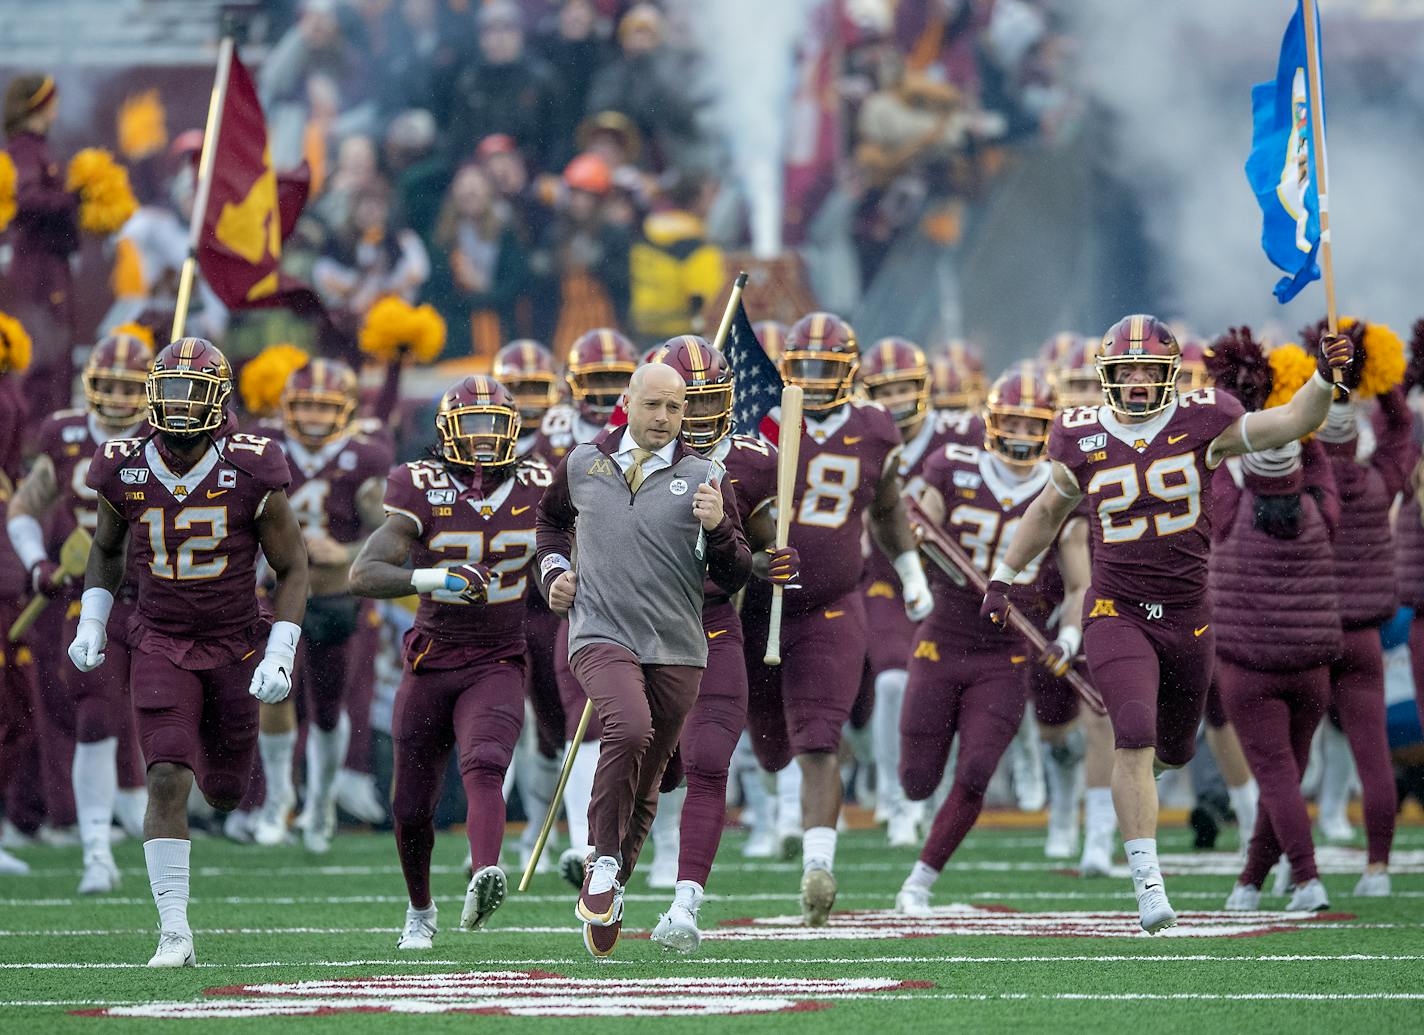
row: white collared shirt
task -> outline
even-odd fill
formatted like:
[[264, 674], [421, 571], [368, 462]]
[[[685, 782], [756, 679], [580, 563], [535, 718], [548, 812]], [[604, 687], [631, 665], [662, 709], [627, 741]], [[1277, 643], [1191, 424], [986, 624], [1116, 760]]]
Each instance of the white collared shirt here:
[[[643, 463], [642, 470], [644, 479], [658, 471], [672, 466], [678, 439], [674, 438]], [[637, 448], [630, 431], [625, 426], [619, 446], [619, 450], [612, 455], [625, 477], [634, 464], [633, 449]]]

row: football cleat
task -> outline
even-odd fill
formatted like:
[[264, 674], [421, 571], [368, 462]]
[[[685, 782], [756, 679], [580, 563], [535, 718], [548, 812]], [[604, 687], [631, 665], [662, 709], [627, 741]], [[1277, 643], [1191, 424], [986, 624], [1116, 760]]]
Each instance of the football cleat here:
[[433, 949], [433, 939], [437, 931], [437, 908], [433, 902], [427, 910], [417, 910], [411, 906], [407, 908], [405, 924], [397, 944], [397, 949], [403, 951], [418, 951]]
[[304, 846], [309, 853], [321, 855], [329, 852], [336, 830], [335, 798], [330, 798], [322, 802], [312, 804], [308, 810], [308, 821], [303, 833]]
[[120, 873], [111, 855], [105, 853], [86, 856], [84, 863], [84, 871], [77, 889], [78, 894], [83, 895], [106, 894], [116, 889], [120, 882]]
[[116, 821], [128, 836], [134, 838], [142, 838], [144, 818], [147, 806], [148, 795], [145, 788], [140, 787], [132, 789], [120, 789], [116, 795], [114, 812]]
[[0, 875], [15, 876], [28, 874], [30, 870], [29, 864], [9, 853], [0, 847]]
[[891, 848], [906, 848], [917, 847], [920, 843], [920, 835], [918, 818], [914, 810], [903, 806], [891, 812], [887, 824], [887, 841]]
[[337, 773], [334, 791], [337, 805], [340, 809], [361, 822], [374, 825], [384, 823], [387, 818], [387, 810], [378, 793], [373, 775], [342, 767]]
[[281, 796], [269, 794], [261, 807], [253, 818], [252, 825], [252, 838], [255, 843], [264, 846], [275, 846], [285, 842], [288, 835], [288, 818], [295, 803], [295, 792], [288, 787], [286, 794]]
[[593, 957], [602, 959], [611, 955], [616, 947], [621, 933], [621, 919], [605, 926], [584, 924], [582, 935], [585, 948]]
[[1071, 859], [1076, 852], [1078, 837], [1078, 820], [1076, 808], [1070, 810], [1058, 809], [1050, 809], [1044, 852], [1046, 858], [1057, 860]]
[[178, 968], [195, 966], [196, 960], [193, 938], [191, 932], [161, 931], [159, 944], [155, 953], [147, 964], [148, 968]]
[[651, 940], [667, 950], [686, 955], [695, 953], [700, 946], [701, 936], [697, 921], [697, 908], [690, 909], [675, 901], [666, 913], [661, 915], [651, 935]]
[[1316, 912], [1323, 911], [1329, 908], [1329, 902], [1326, 890], [1322, 882], [1317, 877], [1297, 886], [1286, 907], [1289, 912]]
[[1034, 812], [1043, 809], [1047, 802], [1047, 790], [1039, 739], [1035, 727], [1023, 726], [1011, 745], [1012, 756], [1011, 777], [1018, 808], [1024, 812]]
[[1293, 880], [1292, 868], [1286, 856], [1282, 855], [1273, 870], [1273, 877], [1272, 894], [1277, 897], [1284, 896], [1293, 892], [1296, 886]]
[[895, 900], [894, 912], [902, 915], [916, 917], [922, 917], [931, 915], [932, 911], [930, 903], [931, 894], [930, 889], [907, 884], [898, 891]]
[[1260, 909], [1261, 891], [1258, 887], [1248, 884], [1236, 883], [1222, 908], [1227, 911], [1255, 912]]
[[1389, 897], [1391, 893], [1391, 882], [1390, 875], [1387, 871], [1365, 872], [1354, 887], [1353, 895], [1360, 897]]
[[1113, 849], [1112, 832], [1096, 833], [1090, 830], [1084, 839], [1083, 850], [1079, 865], [1080, 875], [1085, 878], [1110, 876], [1112, 867]]
[[660, 890], [671, 890], [676, 886], [678, 870], [678, 859], [675, 854], [659, 852], [654, 856], [648, 875], [648, 884], [650, 888]]
[[779, 856], [781, 848], [781, 839], [773, 830], [761, 828], [751, 831], [741, 851], [742, 857], [750, 859], [771, 859]]
[[621, 920], [623, 901], [623, 889], [618, 879], [620, 867], [616, 857], [603, 856], [596, 859], [586, 873], [576, 906], [576, 918], [586, 924], [597, 926], [609, 926]]
[[484, 866], [475, 873], [469, 883], [459, 926], [466, 930], [479, 930], [504, 901], [507, 893], [507, 883], [505, 875], [498, 866]]
[[1167, 897], [1159, 875], [1155, 875], [1144, 882], [1137, 893], [1141, 929], [1150, 934], [1155, 934], [1165, 929], [1175, 926], [1177, 922], [1176, 915]]
[[253, 840], [253, 835], [251, 822], [252, 814], [245, 810], [232, 810], [226, 817], [223, 824], [223, 835], [229, 840], [242, 844], [250, 844]]
[[569, 883], [576, 888], [582, 889], [587, 872], [592, 863], [592, 854], [572, 847], [563, 852], [560, 857], [558, 867], [560, 875]]
[[1328, 813], [1322, 810], [1319, 815], [1319, 827], [1323, 839], [1332, 843], [1351, 843], [1355, 838], [1356, 830], [1343, 813]]
[[820, 927], [826, 924], [835, 902], [837, 891], [837, 882], [831, 870], [823, 864], [813, 862], [804, 872], [800, 887], [802, 906], [803, 924], [809, 927]]

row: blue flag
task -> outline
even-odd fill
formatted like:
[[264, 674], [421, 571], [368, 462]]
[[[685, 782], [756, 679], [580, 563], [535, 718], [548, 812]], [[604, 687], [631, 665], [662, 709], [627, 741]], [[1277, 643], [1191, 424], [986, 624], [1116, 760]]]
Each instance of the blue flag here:
[[1253, 140], [1245, 171], [1263, 214], [1262, 245], [1270, 261], [1288, 275], [1278, 281], [1273, 291], [1280, 304], [1290, 301], [1305, 285], [1321, 277], [1317, 259], [1320, 242], [1320, 212], [1316, 163], [1325, 157], [1314, 154], [1311, 131], [1310, 96], [1307, 71], [1307, 41], [1302, 3], [1297, 0], [1296, 10], [1287, 27], [1282, 43], [1276, 79], [1252, 87]]
[[776, 423], [768, 418], [770, 411], [780, 405], [783, 382], [776, 365], [768, 355], [757, 337], [740, 299], [724, 344], [724, 350], [734, 378], [733, 403], [734, 426], [738, 433], [753, 436], [761, 434], [773, 442], [777, 442]]

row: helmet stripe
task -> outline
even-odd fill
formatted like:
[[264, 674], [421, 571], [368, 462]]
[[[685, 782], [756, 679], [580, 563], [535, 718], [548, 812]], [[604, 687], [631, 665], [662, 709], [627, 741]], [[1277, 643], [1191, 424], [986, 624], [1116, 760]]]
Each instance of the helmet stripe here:
[[693, 376], [700, 379], [708, 364], [704, 359], [701, 348], [692, 336], [688, 336], [686, 342]]

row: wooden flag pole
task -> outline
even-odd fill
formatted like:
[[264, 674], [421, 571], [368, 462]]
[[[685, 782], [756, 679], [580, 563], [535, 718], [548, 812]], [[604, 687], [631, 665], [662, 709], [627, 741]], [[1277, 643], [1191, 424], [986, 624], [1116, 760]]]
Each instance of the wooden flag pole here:
[[736, 278], [720, 323], [711, 345], [719, 351], [723, 348], [740, 299], [748, 279], [748, 274], [744, 271], [740, 271]]
[[[1338, 334], [1338, 322], [1329, 213], [1328, 186], [1323, 107], [1323, 93], [1320, 64], [1321, 60], [1319, 34], [1317, 30], [1317, 0], [1303, 0], [1307, 58], [1307, 85], [1311, 126], [1311, 150], [1319, 209], [1320, 231], [1320, 257], [1327, 312], [1327, 331], [1332, 335]], [[1343, 372], [1341, 368], [1332, 368], [1332, 379], [1337, 386], [1341, 383]]]
[[211, 95], [200, 155], [193, 209], [190, 219], [188, 252], [181, 269], [170, 341], [182, 338], [196, 273], [197, 254], [210, 194], [219, 135], [228, 88], [234, 45], [232, 37], [224, 37], [220, 43], [214, 83]]

